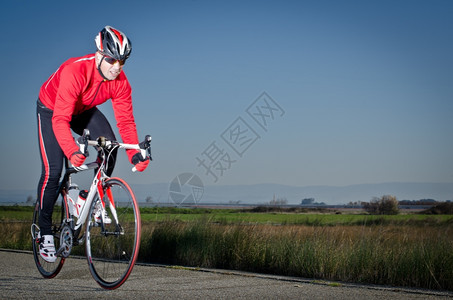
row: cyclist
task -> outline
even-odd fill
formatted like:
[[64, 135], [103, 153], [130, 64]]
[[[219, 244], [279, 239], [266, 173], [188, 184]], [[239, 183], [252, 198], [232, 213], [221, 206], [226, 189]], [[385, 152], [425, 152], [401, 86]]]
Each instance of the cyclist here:
[[[123, 67], [131, 52], [131, 42], [124, 33], [110, 26], [106, 26], [96, 35], [95, 40], [97, 51], [93, 54], [68, 59], [45, 81], [40, 90], [37, 102], [37, 115], [39, 144], [42, 163], [42, 171], [38, 186], [38, 195], [40, 202], [39, 224], [40, 228], [40, 254], [45, 261], [52, 262], [56, 260], [54, 240], [51, 230], [51, 218], [55, 201], [58, 196], [57, 192], [65, 155], [74, 167], [82, 166], [86, 158], [85, 153], [80, 152], [71, 132], [71, 128], [76, 134], [81, 135], [86, 127], [93, 137], [104, 136], [109, 139], [116, 140], [114, 133], [106, 117], [98, 110], [97, 106], [111, 99], [118, 130], [124, 143], [138, 144], [138, 137], [133, 112], [131, 93], [131, 87], [127, 78], [123, 71]], [[130, 161], [140, 172], [145, 170], [149, 162], [149, 157], [143, 157], [138, 150], [127, 150], [127, 154]], [[117, 152], [113, 151], [109, 156], [107, 175], [110, 176], [113, 171]]]

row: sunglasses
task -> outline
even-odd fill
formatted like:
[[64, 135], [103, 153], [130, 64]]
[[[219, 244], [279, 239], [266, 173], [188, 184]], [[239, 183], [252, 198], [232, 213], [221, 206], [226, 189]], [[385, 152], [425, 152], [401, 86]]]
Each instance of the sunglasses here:
[[124, 65], [126, 60], [118, 60], [109, 56], [105, 55], [104, 56], [104, 60], [108, 63], [112, 65], [116, 63], [117, 61], [122, 66]]

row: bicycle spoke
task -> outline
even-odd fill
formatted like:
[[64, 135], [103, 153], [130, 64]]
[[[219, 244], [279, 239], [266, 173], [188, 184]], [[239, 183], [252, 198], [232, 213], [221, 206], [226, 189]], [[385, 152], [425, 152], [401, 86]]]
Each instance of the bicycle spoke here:
[[[36, 265], [39, 271], [43, 277], [48, 278], [52, 278], [56, 276], [60, 271], [64, 263], [65, 259], [64, 257], [57, 257], [57, 259], [54, 263], [50, 263], [46, 261], [40, 256], [39, 251], [39, 241], [40, 231], [38, 223], [40, 211], [39, 206], [39, 201], [37, 201], [34, 209], [33, 220], [31, 231], [32, 237], [33, 254]], [[61, 225], [63, 218], [65, 214], [65, 206], [60, 204], [61, 205], [55, 205], [52, 216], [52, 230], [54, 237], [54, 241], [57, 248], [60, 243], [60, 235]]]
[[112, 223], [95, 222], [94, 213], [97, 205], [94, 203], [90, 212], [87, 229], [87, 243], [86, 247], [88, 260], [91, 272], [96, 281], [103, 287], [109, 289], [115, 289], [124, 283], [130, 274], [137, 258], [140, 241], [140, 213], [134, 196], [129, 186], [122, 180], [115, 178], [111, 178], [105, 182], [104, 190], [105, 190], [104, 196], [105, 210]]

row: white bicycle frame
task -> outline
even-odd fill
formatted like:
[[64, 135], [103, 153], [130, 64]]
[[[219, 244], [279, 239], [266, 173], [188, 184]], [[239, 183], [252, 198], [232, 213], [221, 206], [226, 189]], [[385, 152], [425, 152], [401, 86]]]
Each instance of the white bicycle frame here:
[[[74, 230], [79, 229], [85, 223], [93, 201], [96, 195], [98, 195], [102, 205], [100, 205], [102, 222], [105, 222], [105, 204], [103, 201], [104, 192], [102, 188], [101, 182], [109, 177], [103, 172], [103, 170], [107, 160], [105, 157], [102, 164], [95, 162], [84, 164], [78, 167], [72, 167], [78, 171], [84, 171], [99, 168], [91, 184], [85, 203], [82, 208], [76, 223], [75, 222]], [[114, 148], [130, 150], [137, 150], [141, 151], [142, 156], [146, 158], [146, 149], [141, 149], [139, 144], [128, 144], [116, 142], [114, 144], [110, 141], [105, 141], [101, 141]], [[116, 223], [118, 223], [118, 221], [115, 204], [113, 201], [112, 197], [108, 197], [110, 210]], [[95, 147], [99, 147], [100, 140], [88, 140], [87, 145]], [[85, 152], [84, 145], [80, 144], [81, 151]], [[133, 167], [131, 171], [135, 172], [137, 168]], [[151, 137], [149, 137], [149, 142], [151, 141]]]

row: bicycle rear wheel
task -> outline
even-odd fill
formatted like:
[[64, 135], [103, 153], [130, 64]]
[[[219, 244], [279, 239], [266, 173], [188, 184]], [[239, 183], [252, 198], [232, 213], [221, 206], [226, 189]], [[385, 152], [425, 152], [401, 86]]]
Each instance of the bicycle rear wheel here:
[[[36, 265], [39, 271], [44, 278], [52, 278], [56, 276], [60, 271], [65, 261], [65, 258], [61, 256], [57, 257], [56, 261], [52, 263], [47, 262], [40, 256], [39, 251], [39, 242], [40, 232], [39, 223], [40, 207], [40, 203], [39, 198], [36, 202], [33, 215], [33, 221], [31, 229], [33, 250], [33, 254]], [[54, 239], [55, 247], [58, 248], [60, 244], [60, 235], [63, 219], [65, 215], [66, 210], [65, 209], [64, 201], [59, 201], [57, 201], [54, 206], [52, 217], [52, 232]], [[59, 196], [59, 199], [61, 200], [62, 196]]]
[[138, 254], [140, 243], [141, 224], [139, 208], [133, 192], [126, 182], [118, 178], [110, 178], [104, 182], [103, 186], [105, 209], [111, 221], [110, 225], [102, 222], [96, 221], [94, 217], [97, 203], [99, 206], [100, 198], [93, 201], [91, 209], [87, 219], [86, 236], [86, 252], [90, 271], [93, 277], [100, 286], [106, 289], [115, 289], [122, 285], [128, 278], [135, 264]]

